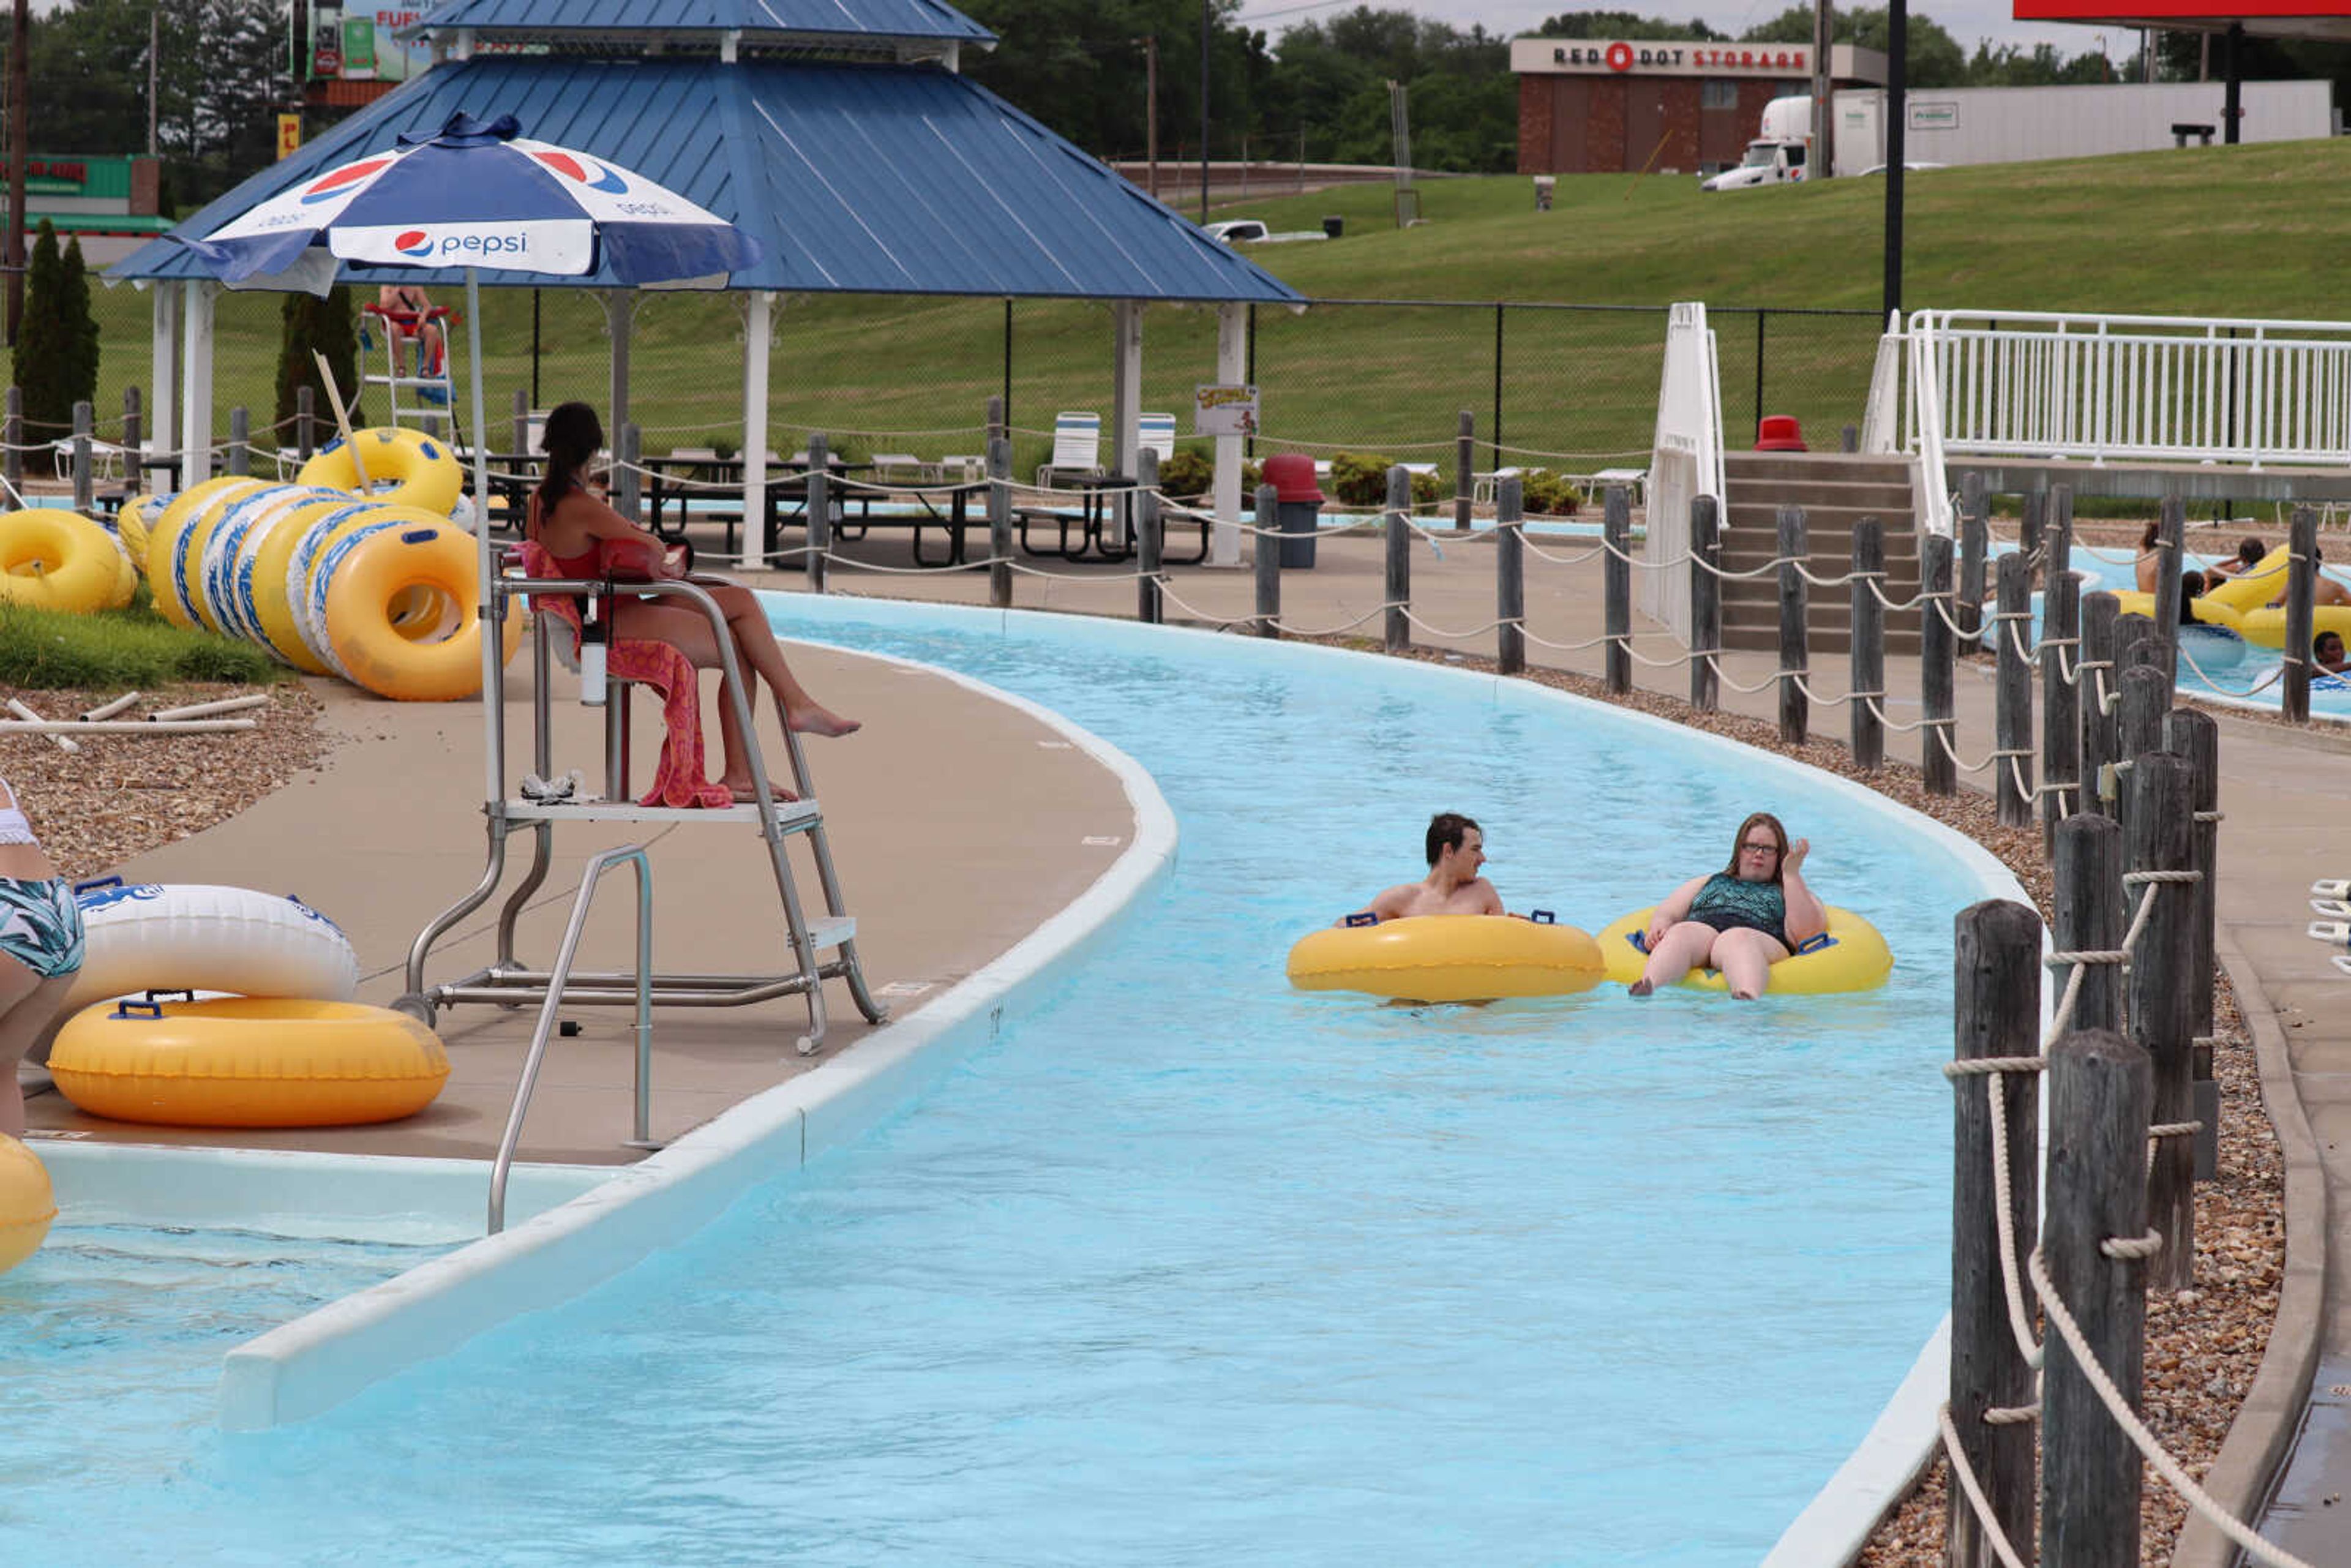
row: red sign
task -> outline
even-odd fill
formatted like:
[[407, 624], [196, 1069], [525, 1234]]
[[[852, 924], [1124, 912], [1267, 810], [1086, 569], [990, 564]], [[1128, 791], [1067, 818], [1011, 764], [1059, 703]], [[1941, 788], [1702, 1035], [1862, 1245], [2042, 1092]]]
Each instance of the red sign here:
[[2126, 5], [2113, 0], [2013, 0], [2013, 16], [2018, 21], [2035, 20], [2132, 25], [2142, 20], [2152, 23], [2200, 21], [2224, 25], [2234, 20], [2265, 17], [2351, 18], [2351, 0], [2230, 0], [2224, 5], [2216, 0], [2130, 0]]
[[[1555, 66], [1626, 73], [1638, 69], [1686, 72], [1693, 68], [1718, 69], [1766, 69], [1809, 73], [1807, 48], [1766, 47], [1719, 47], [1681, 45], [1639, 45], [1617, 40], [1604, 45], [1568, 45], [1552, 47], [1551, 62]], [[1515, 68], [1523, 71], [1531, 68], [1521, 62]]]

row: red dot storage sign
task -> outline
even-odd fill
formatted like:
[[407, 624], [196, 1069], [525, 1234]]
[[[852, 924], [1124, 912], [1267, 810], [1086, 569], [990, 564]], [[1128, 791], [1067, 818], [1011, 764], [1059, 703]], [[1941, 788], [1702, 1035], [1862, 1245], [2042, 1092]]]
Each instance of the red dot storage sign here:
[[1625, 72], [1631, 68], [1635, 60], [1635, 52], [1627, 43], [1618, 42], [1609, 47], [1605, 54], [1605, 63], [1613, 71]]

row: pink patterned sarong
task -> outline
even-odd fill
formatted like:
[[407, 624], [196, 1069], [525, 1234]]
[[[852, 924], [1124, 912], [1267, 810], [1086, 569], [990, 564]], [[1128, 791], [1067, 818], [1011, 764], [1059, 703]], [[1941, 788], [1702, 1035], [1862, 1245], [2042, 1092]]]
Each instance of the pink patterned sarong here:
[[[666, 732], [651, 790], [639, 803], [676, 808], [728, 806], [734, 801], [726, 786], [707, 780], [697, 670], [680, 650], [664, 642], [620, 638], [607, 644], [608, 677], [643, 684], [662, 693]], [[553, 616], [568, 627], [575, 657], [580, 634], [580, 611], [570, 595], [535, 594], [529, 599], [534, 611]], [[519, 546], [525, 574], [536, 578], [563, 577], [546, 549], [527, 539]]]

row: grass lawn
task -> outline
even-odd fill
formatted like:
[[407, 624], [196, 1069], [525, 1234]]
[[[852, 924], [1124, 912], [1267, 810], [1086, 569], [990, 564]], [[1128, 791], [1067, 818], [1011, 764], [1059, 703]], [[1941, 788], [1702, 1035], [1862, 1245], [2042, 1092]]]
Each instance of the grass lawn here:
[[[1760, 355], [1754, 307], [1876, 311], [1881, 294], [1884, 183], [1875, 178], [1703, 195], [1691, 176], [1563, 176], [1552, 212], [1534, 212], [1531, 181], [1513, 176], [1424, 182], [1421, 227], [1395, 229], [1390, 186], [1374, 184], [1223, 204], [1215, 214], [1264, 217], [1275, 229], [1316, 228], [1326, 213], [1345, 218], [1343, 241], [1255, 247], [1251, 257], [1315, 298], [1639, 306], [1630, 312], [1506, 311], [1499, 376], [1491, 304], [1258, 312], [1257, 370], [1269, 437], [1446, 460], [1459, 409], [1512, 445], [1563, 455], [1559, 466], [1603, 466], [1649, 444], [1666, 303], [1702, 298], [1716, 314], [1727, 419], [1736, 431], [1760, 412], [1796, 413], [1821, 440], [1860, 415], [1877, 324], [1872, 317], [1764, 316]], [[2338, 140], [1913, 172], [1906, 184], [1907, 306], [2351, 319], [2351, 281], [2339, 277], [2332, 249], [2351, 225], [2351, 143]], [[976, 452], [985, 399], [1006, 389], [1007, 307], [998, 299], [793, 296], [777, 311], [771, 379], [773, 444], [788, 450], [820, 427], [850, 451]], [[651, 452], [739, 437], [742, 307], [725, 296], [641, 295], [632, 337], [632, 411]], [[1110, 312], [1105, 306], [1017, 301], [1010, 309], [1011, 418], [1024, 432], [1043, 433], [1058, 408], [1110, 409]], [[608, 399], [609, 351], [601, 304], [580, 290], [540, 295], [535, 403]], [[245, 293], [220, 300], [215, 431], [236, 403], [271, 418], [278, 300]], [[1214, 310], [1161, 306], [1146, 314], [1144, 407], [1184, 410], [1195, 383], [1214, 379]], [[485, 289], [483, 311], [493, 421], [533, 385], [531, 294]], [[104, 348], [98, 407], [111, 421], [126, 384], [149, 380], [147, 297], [120, 287], [97, 291]], [[1019, 444], [1023, 468], [1043, 459], [1046, 436], [1029, 433]], [[1196, 211], [1165, 172], [1162, 190], [1180, 211]]]

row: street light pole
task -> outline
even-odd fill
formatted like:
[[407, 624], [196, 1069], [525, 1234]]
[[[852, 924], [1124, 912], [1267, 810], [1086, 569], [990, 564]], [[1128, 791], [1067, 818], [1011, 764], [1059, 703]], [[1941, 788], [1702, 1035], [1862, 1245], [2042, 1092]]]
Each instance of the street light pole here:
[[1907, 81], [1907, 0], [1888, 0], [1888, 79], [1886, 145], [1885, 267], [1881, 319], [1899, 316], [1902, 306], [1903, 209], [1907, 120], [1905, 99]]
[[1208, 147], [1210, 45], [1213, 0], [1202, 0], [1199, 56], [1200, 151], [1200, 222], [1204, 226], [1209, 220], [1209, 201], [1210, 162]]
[[29, 23], [28, 0], [15, 0], [9, 62], [9, 112], [8, 215], [6, 243], [5, 329], [8, 344], [13, 348], [17, 341], [23, 305], [26, 264], [25, 219], [28, 120], [27, 117]]

